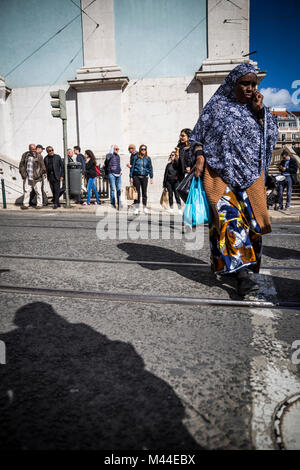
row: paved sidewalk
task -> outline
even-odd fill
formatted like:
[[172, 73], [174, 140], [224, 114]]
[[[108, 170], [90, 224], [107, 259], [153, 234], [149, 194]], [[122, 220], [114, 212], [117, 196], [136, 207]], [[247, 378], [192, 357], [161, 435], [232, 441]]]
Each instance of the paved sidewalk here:
[[[78, 213], [82, 214], [86, 213], [95, 214], [100, 212], [113, 213], [119, 212], [124, 214], [128, 212], [132, 214], [132, 203], [127, 201], [123, 203], [122, 210], [118, 211], [111, 206], [108, 201], [103, 201], [101, 205], [95, 205], [85, 206], [71, 203], [71, 207], [67, 209], [63, 205], [55, 210], [51, 204], [38, 211], [33, 207], [31, 207], [27, 210], [21, 210], [20, 207], [12, 203], [7, 203], [7, 209], [3, 209], [3, 205], [1, 203], [0, 213], [14, 211], [12, 212], [35, 213], [52, 213], [50, 214], [61, 213], [66, 214], [68, 213], [73, 214]], [[271, 222], [300, 222], [300, 205], [295, 205], [286, 210], [281, 210], [275, 211], [271, 209], [269, 211]], [[148, 206], [149, 213], [169, 213], [161, 207], [159, 203], [149, 203]], [[176, 208], [174, 211], [174, 215], [178, 214]]]

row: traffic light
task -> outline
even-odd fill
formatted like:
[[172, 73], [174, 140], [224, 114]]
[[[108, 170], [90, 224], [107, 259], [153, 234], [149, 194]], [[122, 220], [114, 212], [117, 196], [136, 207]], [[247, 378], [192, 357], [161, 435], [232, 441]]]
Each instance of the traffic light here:
[[63, 120], [67, 120], [66, 107], [65, 91], [61, 89], [59, 90], [50, 92], [50, 94], [51, 98], [55, 98], [57, 99], [51, 101], [51, 104], [52, 108], [58, 108], [56, 109], [51, 111], [51, 113], [53, 117], [57, 117]]

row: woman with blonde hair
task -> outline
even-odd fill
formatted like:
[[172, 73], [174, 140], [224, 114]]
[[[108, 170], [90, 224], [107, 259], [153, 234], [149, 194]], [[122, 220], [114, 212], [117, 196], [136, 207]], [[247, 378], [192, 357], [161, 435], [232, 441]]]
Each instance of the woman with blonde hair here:
[[132, 166], [130, 170], [130, 182], [133, 183], [137, 190], [138, 194], [138, 199], [134, 201], [134, 213], [136, 216], [139, 212], [140, 199], [141, 189], [142, 191], [142, 195], [143, 209], [145, 214], [149, 213], [148, 212], [147, 207], [147, 193], [148, 179], [150, 176], [150, 183], [153, 184], [153, 169], [151, 159], [148, 155], [147, 150], [147, 146], [143, 144], [139, 147], [138, 155], [135, 156]]

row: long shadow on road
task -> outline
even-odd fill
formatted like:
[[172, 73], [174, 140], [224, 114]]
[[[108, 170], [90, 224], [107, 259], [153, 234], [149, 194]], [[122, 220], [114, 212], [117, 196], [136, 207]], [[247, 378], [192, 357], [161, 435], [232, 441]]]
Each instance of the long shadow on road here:
[[131, 344], [111, 340], [84, 324], [71, 324], [57, 314], [51, 305], [43, 302], [35, 302], [24, 306], [16, 312], [14, 322], [17, 328], [0, 336], [6, 347], [7, 364], [0, 367], [0, 449], [127, 449], [201, 449], [182, 423], [184, 416], [184, 408], [180, 400], [168, 384], [145, 369], [143, 360], [137, 353]]
[[[224, 277], [224, 283], [222, 280], [218, 280], [211, 271], [209, 265], [207, 265], [207, 269], [203, 270], [192, 266], [179, 266], [178, 263], [184, 263], [205, 264], [201, 259], [197, 259], [193, 257], [176, 252], [173, 250], [153, 245], [137, 243], [121, 243], [116, 246], [128, 254], [128, 260], [133, 261], [139, 261], [140, 266], [153, 271], [163, 269], [172, 271], [189, 280], [209, 287], [216, 287], [221, 288], [229, 294], [230, 298], [241, 300], [235, 290], [235, 280], [230, 276]], [[152, 262], [164, 262], [177, 263], [177, 265], [160, 265], [142, 263], [143, 261]], [[201, 292], [199, 287], [199, 296], [203, 296]], [[187, 290], [186, 295], [190, 294]]]
[[263, 246], [263, 254], [269, 257], [280, 260], [293, 259], [297, 259], [296, 260], [300, 259], [300, 251], [290, 248], [275, 246], [269, 246], [265, 245], [267, 246]]

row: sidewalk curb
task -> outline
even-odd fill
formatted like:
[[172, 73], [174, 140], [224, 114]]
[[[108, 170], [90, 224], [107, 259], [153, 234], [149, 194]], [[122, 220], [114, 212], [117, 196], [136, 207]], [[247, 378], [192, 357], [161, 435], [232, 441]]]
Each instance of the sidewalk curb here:
[[300, 215], [294, 215], [296, 216], [288, 215], [290, 216], [286, 215], [288, 216], [284, 216], [278, 217], [270, 216], [271, 223], [279, 222], [300, 222]]
[[[123, 204], [123, 208], [119, 211], [116, 210], [110, 207], [109, 203], [105, 203], [99, 206], [90, 205], [92, 206], [71, 205], [71, 208], [67, 209], [62, 206], [54, 210], [52, 206], [44, 207], [36, 213], [36, 208], [32, 207], [25, 211], [20, 209], [20, 206], [11, 203], [7, 204], [7, 208], [0, 207], [0, 214], [11, 213], [27, 213], [31, 214], [35, 213], [42, 214], [96, 214], [96, 211], [111, 214], [126, 214], [133, 215], [130, 209], [131, 205]], [[300, 222], [300, 205], [298, 214], [291, 214], [279, 211], [269, 211], [269, 215], [271, 223], [282, 222]], [[169, 213], [158, 204], [149, 204], [148, 208], [150, 216], [151, 212], [154, 214], [161, 213], [167, 214], [171, 217], [179, 214], [176, 213], [172, 214]]]

